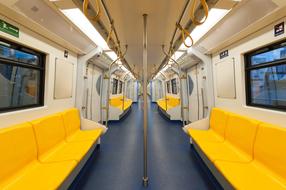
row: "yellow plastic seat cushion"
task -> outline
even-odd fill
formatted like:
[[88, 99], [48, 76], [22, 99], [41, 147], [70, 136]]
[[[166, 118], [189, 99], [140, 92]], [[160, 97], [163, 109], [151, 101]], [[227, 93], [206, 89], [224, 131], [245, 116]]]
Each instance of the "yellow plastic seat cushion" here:
[[0, 189], [7, 190], [53, 190], [58, 189], [65, 180], [76, 166], [76, 162], [74, 161], [57, 162], [57, 163], [42, 164], [36, 161], [29, 165], [13, 176], [13, 177], [6, 181], [5, 185], [1, 186], [0, 184]]
[[[253, 190], [257, 189], [262, 190], [285, 190], [286, 188], [286, 182], [282, 180], [281, 180], [274, 174], [269, 170], [265, 168], [259, 164], [255, 162], [245, 163], [240, 163], [221, 161], [215, 161], [215, 165], [217, 168], [227, 180], [231, 183], [234, 188], [234, 189], [249, 190]], [[272, 161], [275, 162], [275, 160]]]
[[66, 133], [67, 136], [71, 135], [79, 130], [80, 130], [81, 121], [80, 120], [80, 114], [78, 110], [79, 109], [73, 108], [70, 109], [63, 112], [62, 113], [62, 117], [64, 122], [64, 126]]
[[189, 134], [192, 138], [194, 140], [197, 142], [203, 141], [218, 142], [223, 142], [224, 140], [224, 138], [217, 133], [212, 129], [204, 130], [194, 129], [190, 128], [188, 131]]
[[123, 97], [124, 96], [117, 96], [119, 97], [114, 97], [110, 98], [110, 105], [114, 107], [120, 107], [122, 105]]
[[132, 104], [132, 100], [129, 99], [125, 99], [124, 104], [124, 110], [127, 110]]
[[223, 138], [225, 137], [225, 130], [227, 125], [228, 117], [228, 113], [225, 111], [221, 109], [217, 108], [213, 108], [211, 112], [210, 121], [210, 128], [212, 129], [219, 135]]
[[103, 130], [99, 128], [98, 129], [88, 130], [83, 130], [85, 131], [80, 130], [80, 115], [78, 109], [74, 108], [67, 110], [64, 112], [62, 114], [63, 119], [66, 132], [67, 136], [66, 137], [66, 141], [69, 142], [86, 141], [95, 141], [99, 138], [102, 133]]
[[167, 111], [167, 107], [165, 99], [160, 99], [157, 101], [157, 105], [162, 109], [166, 111]]
[[33, 126], [37, 142], [38, 152], [38, 157], [42, 155], [51, 149], [55, 146], [63, 142], [65, 139], [66, 134], [62, 117], [60, 114], [54, 114], [31, 122]]
[[254, 147], [254, 159], [266, 167], [270, 170], [277, 174], [280, 178], [284, 179], [285, 184], [284, 185], [286, 184], [286, 129], [281, 127], [265, 123], [261, 123], [258, 130]]
[[1, 153], [0, 160], [0, 185], [6, 179], [10, 178], [11, 176], [19, 170], [24, 167], [31, 162], [37, 159], [37, 150], [36, 143], [32, 126], [28, 123], [21, 124], [2, 129], [0, 131], [0, 155]]
[[258, 127], [259, 125], [259, 121], [242, 116], [235, 114], [229, 114], [227, 125], [226, 129], [225, 136], [226, 141], [230, 142], [232, 145], [241, 151], [245, 153], [253, 158], [253, 151], [254, 143], [257, 132]]
[[39, 157], [39, 160], [43, 162], [57, 162], [73, 160], [80, 162], [86, 154], [94, 144], [94, 141], [90, 140], [92, 141], [71, 142], [67, 143], [68, 142], [63, 142], [59, 144], [49, 151]]
[[88, 130], [83, 130], [85, 131], [79, 130], [77, 131], [71, 135], [66, 138], [67, 143], [68, 142], [72, 142], [87, 141], [92, 141], [94, 142], [98, 140], [101, 135], [103, 131], [103, 129], [97, 128], [98, 129]]
[[252, 159], [252, 157], [247, 154], [239, 149], [238, 149], [231, 144], [229, 142], [225, 141], [222, 143], [211, 142], [205, 141], [199, 141], [197, 143], [201, 149], [208, 158], [209, 160], [213, 162], [217, 160], [222, 160], [236, 162], [250, 162]]
[[179, 105], [180, 105], [180, 99], [172, 96], [167, 96], [167, 98], [168, 102], [167, 100], [169, 107], [170, 105], [170, 109], [171, 107], [175, 107]]

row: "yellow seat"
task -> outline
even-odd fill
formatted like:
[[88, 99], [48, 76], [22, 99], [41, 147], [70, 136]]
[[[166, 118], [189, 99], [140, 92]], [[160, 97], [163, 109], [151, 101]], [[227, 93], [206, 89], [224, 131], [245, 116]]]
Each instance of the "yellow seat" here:
[[65, 180], [76, 166], [76, 162], [74, 161], [58, 162], [60, 163], [43, 164], [37, 161], [37, 143], [34, 134], [32, 126], [28, 123], [18, 125], [14, 126], [4, 129], [0, 130], [0, 150], [1, 154], [0, 159], [0, 189], [11, 190], [17, 190], [19, 189], [24, 190], [39, 189], [44, 190], [57, 189]]
[[249, 190], [285, 190], [286, 188], [286, 182], [281, 181], [278, 176], [276, 176], [273, 172], [254, 162], [248, 163], [239, 163], [223, 161], [215, 161], [215, 165], [222, 174], [229, 182], [234, 188], [234, 189]]
[[197, 141], [196, 142], [201, 149], [212, 162], [216, 160], [222, 160], [238, 162], [250, 162], [253, 158], [253, 150], [254, 142], [259, 122], [255, 120], [238, 115], [234, 114], [229, 114], [227, 125], [225, 131], [225, 141], [221, 142], [217, 142]]
[[213, 108], [211, 113], [210, 120], [210, 128], [207, 130], [202, 130], [189, 128], [188, 132], [192, 139], [199, 142], [200, 141], [222, 142], [224, 141], [225, 135], [225, 131], [228, 117], [228, 113], [218, 108]]
[[66, 111], [62, 112], [62, 115], [64, 123], [66, 134], [66, 141], [69, 142], [88, 141], [94, 141], [94, 142], [98, 140], [103, 131], [103, 129], [97, 128], [98, 129], [88, 130], [80, 130], [80, 115], [78, 109], [74, 108], [73, 108]]
[[213, 142], [201, 141], [198, 143], [201, 150], [203, 151], [210, 161], [214, 162], [216, 160], [223, 160], [235, 162], [250, 162], [252, 159], [252, 157], [242, 151], [241, 151], [227, 141], [223, 142], [217, 142], [219, 143]]
[[79, 142], [68, 142], [70, 143], [63, 142], [59, 144], [58, 144], [45, 153], [39, 156], [39, 160], [43, 162], [59, 162], [63, 161], [74, 160], [78, 162], [80, 162], [87, 153], [91, 148], [94, 144], [94, 142], [92, 141], [83, 141]]
[[285, 152], [286, 148], [286, 129], [279, 127], [274, 126], [270, 124], [261, 123], [258, 129], [254, 145], [254, 161], [247, 163], [234, 163], [222, 161], [215, 161], [215, 164], [218, 169], [236, 189], [272, 189], [270, 190], [286, 189], [286, 156]]
[[[122, 96], [116, 96], [118, 97], [114, 97], [110, 98], [110, 102], [109, 100], [111, 106], [116, 107], [121, 110], [124, 111], [128, 109], [132, 104], [132, 100]], [[123, 106], [123, 102], [124, 100], [124, 104]]]
[[167, 95], [168, 104], [170, 108], [175, 107], [180, 105], [180, 99], [169, 95], [168, 97]]
[[[3, 190], [54, 190], [59, 188], [60, 186], [66, 179], [75, 167], [76, 163], [75, 161], [67, 161], [61, 162], [44, 164], [37, 162], [31, 164], [14, 175], [12, 179], [6, 181], [6, 185], [3, 188]], [[0, 184], [0, 189], [2, 188]]]
[[280, 190], [286, 190], [286, 152], [285, 154], [286, 146], [286, 129], [279, 127], [274, 126], [270, 124], [261, 123], [258, 129], [254, 145], [254, 160], [250, 162], [246, 163], [238, 163], [222, 161], [215, 161], [215, 165], [218, 169], [236, 189], [243, 189], [250, 190], [254, 189], [267, 190], [271, 189]]
[[161, 99], [157, 100], [157, 105], [162, 109], [166, 111], [172, 108], [180, 105], [180, 99], [169, 95]]
[[76, 142], [66, 142], [65, 140], [66, 134], [63, 120], [61, 114], [54, 114], [31, 122], [33, 126], [37, 142], [38, 152], [38, 159], [43, 162], [55, 162], [69, 160], [73, 160], [80, 161], [86, 154], [93, 145], [95, 140], [91, 140]]
[[166, 111], [167, 111], [167, 109], [166, 100], [164, 99], [160, 99], [156, 101], [158, 102], [157, 103], [160, 108]]
[[189, 134], [195, 142], [199, 141], [203, 141], [218, 142], [223, 142], [224, 140], [224, 138], [216, 133], [213, 129], [203, 130], [193, 129], [189, 129], [188, 132]]

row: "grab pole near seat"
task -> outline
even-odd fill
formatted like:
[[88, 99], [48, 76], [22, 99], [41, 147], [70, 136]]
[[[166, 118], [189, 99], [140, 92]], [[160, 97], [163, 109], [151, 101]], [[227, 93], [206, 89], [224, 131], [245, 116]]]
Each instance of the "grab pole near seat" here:
[[181, 92], [183, 92], [182, 88], [183, 84], [182, 86], [182, 80], [181, 67], [179, 63], [175, 60], [168, 54], [165, 52], [164, 47], [166, 46], [162, 45], [162, 49], [163, 53], [167, 56], [169, 60], [173, 61], [175, 65], [176, 63], [178, 70], [177, 74], [179, 75], [180, 85], [180, 95], [181, 111], [181, 115], [182, 119], [183, 127], [185, 126], [184, 108], [183, 93]]
[[143, 186], [146, 187], [148, 186], [148, 181], [149, 181], [148, 177], [147, 168], [147, 137], [148, 119], [148, 113], [147, 86], [147, 71], [148, 73], [147, 69], [148, 65], [147, 64], [147, 28], [147, 14], [144, 14], [143, 17], [144, 22], [143, 39], [143, 90], [144, 112], [144, 163], [143, 165], [144, 169], [143, 182]]

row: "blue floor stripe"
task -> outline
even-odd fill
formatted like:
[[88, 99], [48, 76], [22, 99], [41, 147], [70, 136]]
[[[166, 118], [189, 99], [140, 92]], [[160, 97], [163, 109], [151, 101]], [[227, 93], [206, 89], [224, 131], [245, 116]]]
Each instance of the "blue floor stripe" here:
[[214, 189], [213, 185], [206, 174], [199, 165], [194, 153], [190, 150], [189, 137], [182, 131], [180, 122], [172, 122], [161, 116], [158, 112], [156, 104], [149, 102], [148, 153], [148, 171], [150, 182], [148, 188], [142, 188], [143, 162], [143, 127], [142, 102], [133, 105], [131, 113], [120, 121], [110, 122], [110, 127], [107, 133], [103, 136], [100, 151], [96, 151], [95, 155], [91, 160], [87, 170], [73, 188], [83, 190], [139, 190], [143, 189], [152, 190], [197, 190]]

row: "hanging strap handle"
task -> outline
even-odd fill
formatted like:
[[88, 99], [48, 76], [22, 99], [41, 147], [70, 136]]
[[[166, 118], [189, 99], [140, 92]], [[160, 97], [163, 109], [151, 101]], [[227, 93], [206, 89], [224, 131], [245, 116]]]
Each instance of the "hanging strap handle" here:
[[197, 1], [200, 1], [198, 0], [192, 0], [191, 7], [191, 12], [190, 17], [192, 21], [195, 25], [200, 25], [204, 23], [207, 19], [208, 18], [208, 14], [209, 10], [208, 5], [206, 2], [206, 0], [200, 0], [201, 3], [203, 7], [205, 14], [205, 15], [204, 19], [200, 21], [195, 18], [195, 11], [197, 3]]
[[101, 15], [101, 8], [100, 3], [99, 1], [101, 0], [96, 0], [97, 11], [96, 16], [90, 16], [88, 12], [88, 10], [89, 0], [84, 0], [83, 3], [83, 12], [86, 17], [95, 22], [98, 21]]
[[[188, 31], [182, 27], [178, 22], [176, 25], [177, 26], [180, 31], [181, 29], [181, 33], [184, 45], [188, 48], [192, 47], [193, 43], [194, 43], [193, 39]], [[191, 41], [191, 45], [186, 44], [186, 40], [188, 37]]]

